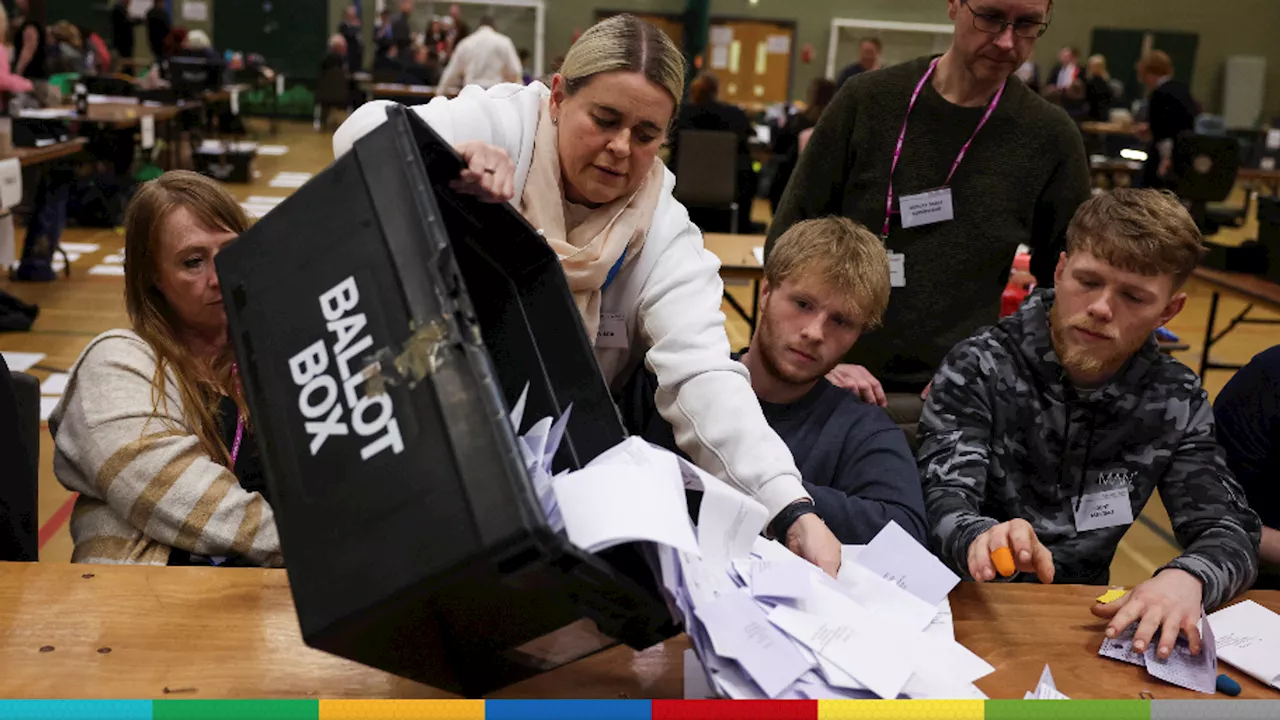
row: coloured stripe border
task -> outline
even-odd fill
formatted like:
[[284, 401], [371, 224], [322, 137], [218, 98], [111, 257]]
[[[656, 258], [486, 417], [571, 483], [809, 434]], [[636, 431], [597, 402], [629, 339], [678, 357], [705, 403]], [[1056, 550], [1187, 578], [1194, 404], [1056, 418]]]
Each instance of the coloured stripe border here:
[[742, 718], [760, 720], [1069, 720], [1270, 720], [1280, 717], [1280, 701], [1218, 700], [1169, 701], [1117, 700], [1018, 701], [1014, 700], [962, 701], [746, 701], [610, 700], [189, 700], [0, 700], [0, 720], [314, 720], [735, 720]]

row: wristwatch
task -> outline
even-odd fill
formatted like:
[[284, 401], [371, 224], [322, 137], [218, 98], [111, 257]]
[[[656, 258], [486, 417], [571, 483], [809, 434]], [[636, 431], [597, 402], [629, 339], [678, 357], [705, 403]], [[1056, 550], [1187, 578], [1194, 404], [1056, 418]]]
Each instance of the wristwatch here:
[[769, 525], [769, 531], [773, 538], [785, 544], [787, 531], [799, 518], [807, 514], [816, 513], [816, 508], [813, 502], [807, 499], [795, 502], [782, 509], [775, 517]]

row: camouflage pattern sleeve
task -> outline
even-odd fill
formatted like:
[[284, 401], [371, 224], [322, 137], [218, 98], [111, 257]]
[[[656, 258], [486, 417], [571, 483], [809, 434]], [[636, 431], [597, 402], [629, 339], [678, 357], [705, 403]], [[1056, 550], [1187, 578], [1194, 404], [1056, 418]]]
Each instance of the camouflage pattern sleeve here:
[[968, 550], [975, 538], [999, 522], [978, 512], [985, 494], [991, 450], [992, 407], [987, 384], [992, 375], [981, 368], [991, 362], [992, 352], [1003, 352], [990, 338], [979, 336], [960, 343], [950, 353], [935, 377], [920, 421], [918, 463], [923, 485], [929, 534], [934, 552], [962, 578], [968, 578]]
[[1190, 402], [1171, 402], [1166, 410], [1165, 423], [1185, 428], [1182, 442], [1167, 472], [1157, 486], [1168, 512], [1179, 544], [1185, 549], [1183, 554], [1165, 566], [1185, 570], [1203, 582], [1203, 604], [1209, 612], [1251, 586], [1257, 575], [1261, 523], [1257, 514], [1247, 506], [1243, 490], [1227, 468], [1223, 451], [1215, 440], [1212, 410], [1204, 391], [1198, 387]]

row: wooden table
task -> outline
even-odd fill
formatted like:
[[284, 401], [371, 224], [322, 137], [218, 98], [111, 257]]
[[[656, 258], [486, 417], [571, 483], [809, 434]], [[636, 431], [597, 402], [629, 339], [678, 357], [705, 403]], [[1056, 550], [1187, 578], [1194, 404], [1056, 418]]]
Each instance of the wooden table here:
[[[1212, 294], [1202, 351], [1199, 375], [1203, 378], [1206, 372], [1212, 370], [1237, 370], [1244, 366], [1233, 364], [1225, 364], [1210, 361], [1210, 349], [1237, 326], [1243, 324], [1268, 325], [1280, 325], [1280, 320], [1267, 318], [1249, 318], [1249, 314], [1256, 304], [1280, 312], [1280, 286], [1262, 276], [1228, 272], [1199, 267], [1193, 271], [1193, 277], [1210, 286]], [[1220, 296], [1224, 294], [1240, 299], [1247, 303], [1245, 308], [1220, 331], [1214, 333]]]
[[[302, 643], [285, 573], [281, 570], [96, 566], [46, 563], [0, 564], [0, 687], [0, 698], [450, 698], [447, 693], [305, 647]], [[1087, 611], [1099, 587], [977, 584], [965, 583], [951, 594], [957, 639], [993, 665], [997, 671], [977, 683], [992, 698], [1017, 698], [1035, 686], [1044, 664], [1049, 662], [1061, 691], [1074, 698], [1136, 699], [1143, 689], [1160, 699], [1208, 697], [1148, 678], [1143, 669], [1097, 656], [1104, 625]], [[688, 640], [681, 636], [641, 652], [619, 646], [506, 689], [494, 697], [521, 698], [680, 698], [683, 694], [683, 655]], [[1280, 694], [1222, 663], [1220, 669], [1242, 683], [1242, 698], [1280, 699]], [[1253, 591], [1243, 596], [1280, 611], [1280, 591]]]
[[1129, 123], [1117, 123], [1107, 122], [1087, 121], [1080, 123], [1080, 129], [1082, 133], [1101, 136], [1114, 135], [1133, 135], [1134, 126]]
[[87, 143], [87, 138], [77, 137], [66, 141], [43, 147], [15, 147], [7, 154], [0, 156], [0, 160], [17, 157], [22, 166], [26, 167], [69, 157], [81, 151]]
[[437, 88], [433, 86], [424, 86], [393, 83], [374, 83], [371, 87], [371, 94], [374, 99], [388, 99], [403, 103], [408, 101], [427, 102], [437, 96]]
[[706, 233], [704, 237], [704, 246], [721, 260], [720, 276], [725, 280], [736, 279], [752, 281], [752, 300], [751, 311], [747, 312], [737, 300], [726, 291], [723, 297], [730, 305], [747, 323], [753, 333], [758, 319], [758, 308], [760, 289], [760, 283], [763, 278], [763, 269], [761, 263], [755, 258], [754, 249], [764, 247], [766, 240], [765, 235], [752, 235], [717, 233]]
[[1280, 195], [1280, 169], [1268, 170], [1257, 168], [1241, 168], [1238, 173], [1238, 179], [1242, 181], [1256, 183], [1269, 189], [1272, 196]]

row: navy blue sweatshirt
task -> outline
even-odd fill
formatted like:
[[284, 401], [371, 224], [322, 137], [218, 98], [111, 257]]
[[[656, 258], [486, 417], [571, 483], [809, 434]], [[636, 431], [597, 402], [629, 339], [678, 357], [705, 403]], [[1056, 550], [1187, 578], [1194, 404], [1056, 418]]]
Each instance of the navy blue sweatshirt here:
[[[820, 379], [814, 389], [794, 403], [783, 405], [760, 402], [767, 420], [792, 452], [807, 492], [813, 497], [818, 514], [843, 544], [866, 544], [892, 519], [922, 544], [927, 544], [923, 494], [916, 463], [903, 433], [880, 408], [862, 403], [855, 394]], [[653, 406], [656, 379], [642, 368], [618, 402], [627, 430], [652, 443], [677, 452], [672, 431]]]

